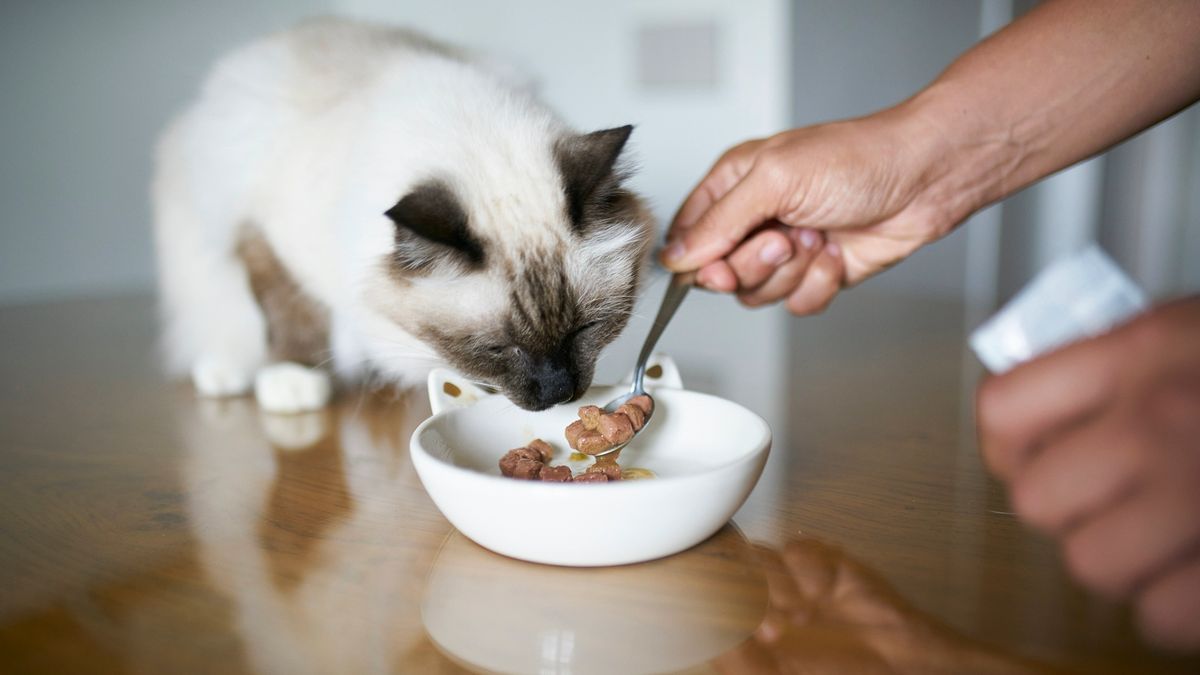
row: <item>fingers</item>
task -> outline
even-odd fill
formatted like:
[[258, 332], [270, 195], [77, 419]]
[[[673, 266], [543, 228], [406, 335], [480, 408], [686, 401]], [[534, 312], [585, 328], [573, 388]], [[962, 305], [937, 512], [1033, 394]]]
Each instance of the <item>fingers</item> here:
[[1162, 647], [1184, 651], [1200, 649], [1200, 555], [1196, 555], [1159, 577], [1141, 594], [1136, 604], [1137, 621], [1142, 634], [1150, 641]]
[[732, 188], [741, 178], [718, 163], [687, 197], [677, 213], [667, 231], [667, 239], [671, 240], [683, 231], [692, 226], [711, 206], [715, 202]]
[[696, 283], [702, 287], [715, 292], [731, 293], [737, 290], [738, 284], [737, 275], [727, 261], [723, 259], [707, 264], [697, 272]]
[[762, 140], [747, 141], [732, 148], [722, 155], [684, 201], [672, 222], [668, 231], [668, 239], [672, 238], [678, 231], [691, 227], [710, 206], [725, 194], [744, 177], [753, 162], [753, 158]]
[[1025, 363], [1002, 375], [989, 378], [979, 387], [977, 398], [977, 419], [983, 456], [991, 470], [1002, 479], [1010, 481], [1029, 460], [1035, 448], [1051, 433], [1068, 428], [1101, 408], [1112, 394], [1115, 367], [1124, 359], [1110, 334], [1073, 344], [1044, 357]]
[[770, 204], [778, 202], [777, 196], [771, 194], [767, 182], [752, 170], [726, 193], [720, 197], [689, 227], [678, 229], [664, 250], [662, 256], [663, 265], [676, 272], [693, 270], [724, 256], [734, 250], [749, 233], [774, 216]]
[[756, 288], [768, 280], [777, 269], [793, 257], [795, 248], [785, 226], [777, 226], [762, 230], [752, 235], [726, 258], [738, 279], [737, 290], [750, 290]]
[[1150, 448], [1146, 439], [1136, 434], [1128, 424], [1118, 418], [1108, 417], [1096, 423], [1085, 425], [1047, 446], [1019, 472], [1012, 486], [1012, 502], [1017, 513], [1029, 523], [1052, 534], [1058, 533], [1127, 493], [1142, 477]]
[[1067, 536], [1063, 548], [1064, 558], [1073, 575], [1088, 587], [1114, 598], [1124, 597], [1133, 591], [1138, 585], [1165, 570], [1191, 551], [1200, 550], [1200, 520], [1196, 516], [1200, 511], [1200, 496], [1183, 481], [1174, 481], [1170, 484], [1158, 483], [1150, 489], [1141, 490], [1088, 521]]
[[844, 271], [844, 266], [840, 249], [837, 244], [830, 243], [825, 245], [813, 260], [799, 286], [788, 298], [786, 305], [789, 311], [797, 315], [805, 315], [819, 313], [827, 307], [842, 286]]
[[835, 583], [837, 569], [836, 565], [838, 552], [817, 540], [803, 539], [790, 542], [785, 546], [782, 556], [785, 566], [798, 593], [804, 604], [817, 602], [829, 593]]
[[780, 554], [765, 547], [759, 550], [763, 573], [767, 582], [768, 600], [770, 607], [782, 613], [787, 614], [802, 605], [803, 599]]
[[790, 259], [775, 269], [769, 278], [756, 288], [747, 289], [739, 293], [739, 299], [743, 304], [753, 307], [776, 302], [785, 298], [798, 287], [823, 242], [822, 236], [814, 230], [803, 228], [789, 228], [788, 235], [792, 242], [794, 253]]

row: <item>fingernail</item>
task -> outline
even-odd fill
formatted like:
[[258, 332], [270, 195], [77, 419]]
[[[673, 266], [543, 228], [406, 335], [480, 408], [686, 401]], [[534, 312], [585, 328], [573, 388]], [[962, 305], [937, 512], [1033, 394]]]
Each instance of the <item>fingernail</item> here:
[[704, 270], [701, 270], [697, 275], [695, 281], [696, 285], [708, 290], [712, 290], [708, 276]]
[[759, 259], [764, 263], [774, 266], [780, 265], [790, 257], [791, 253], [790, 249], [781, 242], [773, 240], [767, 243], [759, 252]]
[[817, 243], [819, 238], [817, 233], [813, 230], [809, 229], [802, 229], [799, 236], [801, 244], [807, 249], [812, 249]]
[[666, 261], [676, 261], [682, 258], [685, 252], [685, 248], [681, 242], [675, 242], [669, 244], [662, 252], [663, 259]]
[[830, 241], [825, 247], [826, 252], [833, 257], [839, 257], [841, 254], [841, 250], [839, 245]]

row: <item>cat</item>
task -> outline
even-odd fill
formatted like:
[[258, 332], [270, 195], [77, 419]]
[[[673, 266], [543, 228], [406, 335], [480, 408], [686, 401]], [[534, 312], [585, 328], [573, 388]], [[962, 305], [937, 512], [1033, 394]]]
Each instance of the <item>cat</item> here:
[[439, 362], [499, 390], [523, 409], [538, 410], [576, 399], [590, 386], [598, 353], [626, 326], [645, 267], [654, 221], [642, 198], [624, 185], [629, 172], [621, 156], [632, 126], [582, 133], [573, 130], [521, 84], [498, 74], [468, 53], [405, 29], [336, 18], [312, 19], [233, 52], [217, 63], [198, 96], [166, 129], [157, 148], [153, 198], [165, 357], [171, 373], [189, 374], [199, 394], [218, 397], [254, 391], [262, 408], [280, 413], [310, 410], [327, 404], [332, 375], [346, 380], [373, 376], [403, 386], [416, 384]]

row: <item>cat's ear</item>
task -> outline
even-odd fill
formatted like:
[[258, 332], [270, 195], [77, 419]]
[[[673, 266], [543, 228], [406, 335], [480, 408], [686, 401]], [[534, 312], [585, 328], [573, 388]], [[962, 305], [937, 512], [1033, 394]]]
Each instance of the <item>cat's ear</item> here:
[[620, 127], [564, 137], [555, 145], [555, 155], [563, 180], [568, 213], [572, 223], [577, 228], [583, 227], [587, 208], [592, 201], [618, 186], [620, 177], [615, 174], [617, 160], [633, 129], [632, 124]]
[[470, 231], [466, 211], [448, 185], [440, 181], [429, 181], [416, 186], [384, 214], [395, 223], [395, 248], [393, 259], [402, 269], [413, 271], [422, 270], [437, 262], [452, 259], [474, 268], [482, 265], [484, 260], [483, 247]]

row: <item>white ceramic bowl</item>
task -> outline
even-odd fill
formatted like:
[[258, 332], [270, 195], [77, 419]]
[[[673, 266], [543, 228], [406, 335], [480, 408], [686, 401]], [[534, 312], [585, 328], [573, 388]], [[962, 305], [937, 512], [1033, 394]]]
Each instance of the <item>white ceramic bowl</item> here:
[[[662, 386], [652, 391], [657, 407], [651, 424], [621, 453], [621, 466], [650, 469], [657, 478], [605, 484], [559, 484], [517, 480], [500, 476], [497, 461], [508, 450], [540, 437], [555, 446], [554, 464], [571, 463], [562, 430], [576, 417], [577, 406], [589, 403], [601, 404], [627, 390], [626, 386], [592, 387], [580, 402], [536, 413], [522, 410], [502, 396], [482, 392], [449, 371], [440, 370], [430, 374], [430, 392], [435, 414], [416, 429], [411, 440], [411, 459], [427, 491], [447, 519], [470, 539], [495, 552], [527, 561], [570, 566], [595, 566], [633, 563], [670, 555], [704, 541], [726, 523], [749, 495], [763, 470], [772, 437], [765, 420], [738, 404], [710, 395]], [[591, 461], [572, 463], [577, 471]], [[677, 372], [667, 360], [668, 374]]]

